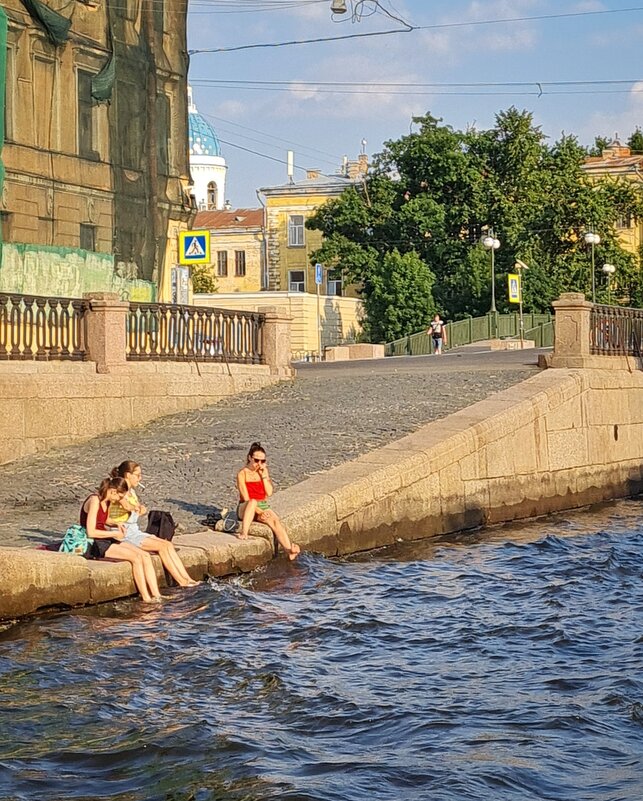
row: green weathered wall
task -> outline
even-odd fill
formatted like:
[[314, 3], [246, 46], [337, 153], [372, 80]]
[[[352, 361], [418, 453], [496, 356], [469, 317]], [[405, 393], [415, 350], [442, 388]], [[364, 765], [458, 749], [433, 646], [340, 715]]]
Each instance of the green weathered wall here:
[[88, 292], [116, 292], [124, 300], [150, 302], [156, 300], [156, 286], [151, 282], [128, 277], [122, 268], [115, 268], [113, 255], [72, 248], [7, 243], [3, 245], [0, 269], [0, 292], [65, 297], [79, 297]]

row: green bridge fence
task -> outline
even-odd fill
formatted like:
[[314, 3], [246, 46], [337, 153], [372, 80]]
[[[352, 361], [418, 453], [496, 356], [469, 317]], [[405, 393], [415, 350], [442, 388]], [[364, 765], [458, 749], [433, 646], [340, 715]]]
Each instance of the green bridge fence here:
[[[514, 339], [519, 338], [519, 314], [509, 314], [485, 315], [484, 317], [470, 318], [446, 324], [447, 345], [444, 349], [450, 349], [495, 338]], [[553, 347], [554, 325], [551, 314], [524, 314], [524, 339], [535, 341], [536, 348]], [[386, 356], [421, 355], [433, 352], [431, 338], [424, 330], [386, 344], [385, 351]]]

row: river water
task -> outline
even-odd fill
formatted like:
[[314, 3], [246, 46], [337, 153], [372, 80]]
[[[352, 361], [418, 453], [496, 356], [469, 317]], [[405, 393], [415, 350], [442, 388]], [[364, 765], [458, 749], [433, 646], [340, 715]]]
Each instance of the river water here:
[[305, 554], [295, 566], [278, 562], [250, 576], [213, 582], [187, 592], [174, 591], [159, 609], [131, 600], [35, 619], [5, 630], [0, 639], [0, 798], [24, 801], [51, 799], [111, 799], [115, 801], [261, 801], [271, 799], [298, 801], [469, 801], [642, 801], [643, 792], [643, 569], [641, 562], [642, 502], [625, 501], [595, 509], [453, 539], [405, 544], [338, 561]]

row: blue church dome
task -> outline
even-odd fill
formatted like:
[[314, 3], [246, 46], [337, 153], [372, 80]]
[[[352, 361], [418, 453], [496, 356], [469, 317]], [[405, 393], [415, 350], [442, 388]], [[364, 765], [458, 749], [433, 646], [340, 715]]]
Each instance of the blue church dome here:
[[213, 126], [200, 115], [192, 105], [189, 111], [188, 117], [189, 121], [189, 152], [191, 156], [221, 156], [221, 146]]

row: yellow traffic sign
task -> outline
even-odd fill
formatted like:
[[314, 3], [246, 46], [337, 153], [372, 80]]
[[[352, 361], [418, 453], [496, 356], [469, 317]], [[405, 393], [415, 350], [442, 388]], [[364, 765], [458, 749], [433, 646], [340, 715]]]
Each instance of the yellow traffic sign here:
[[210, 230], [201, 230], [199, 231], [183, 231], [179, 233], [179, 263], [183, 265], [190, 264], [204, 264], [210, 262]]
[[519, 274], [508, 274], [508, 287], [509, 303], [521, 303], [521, 279]]

